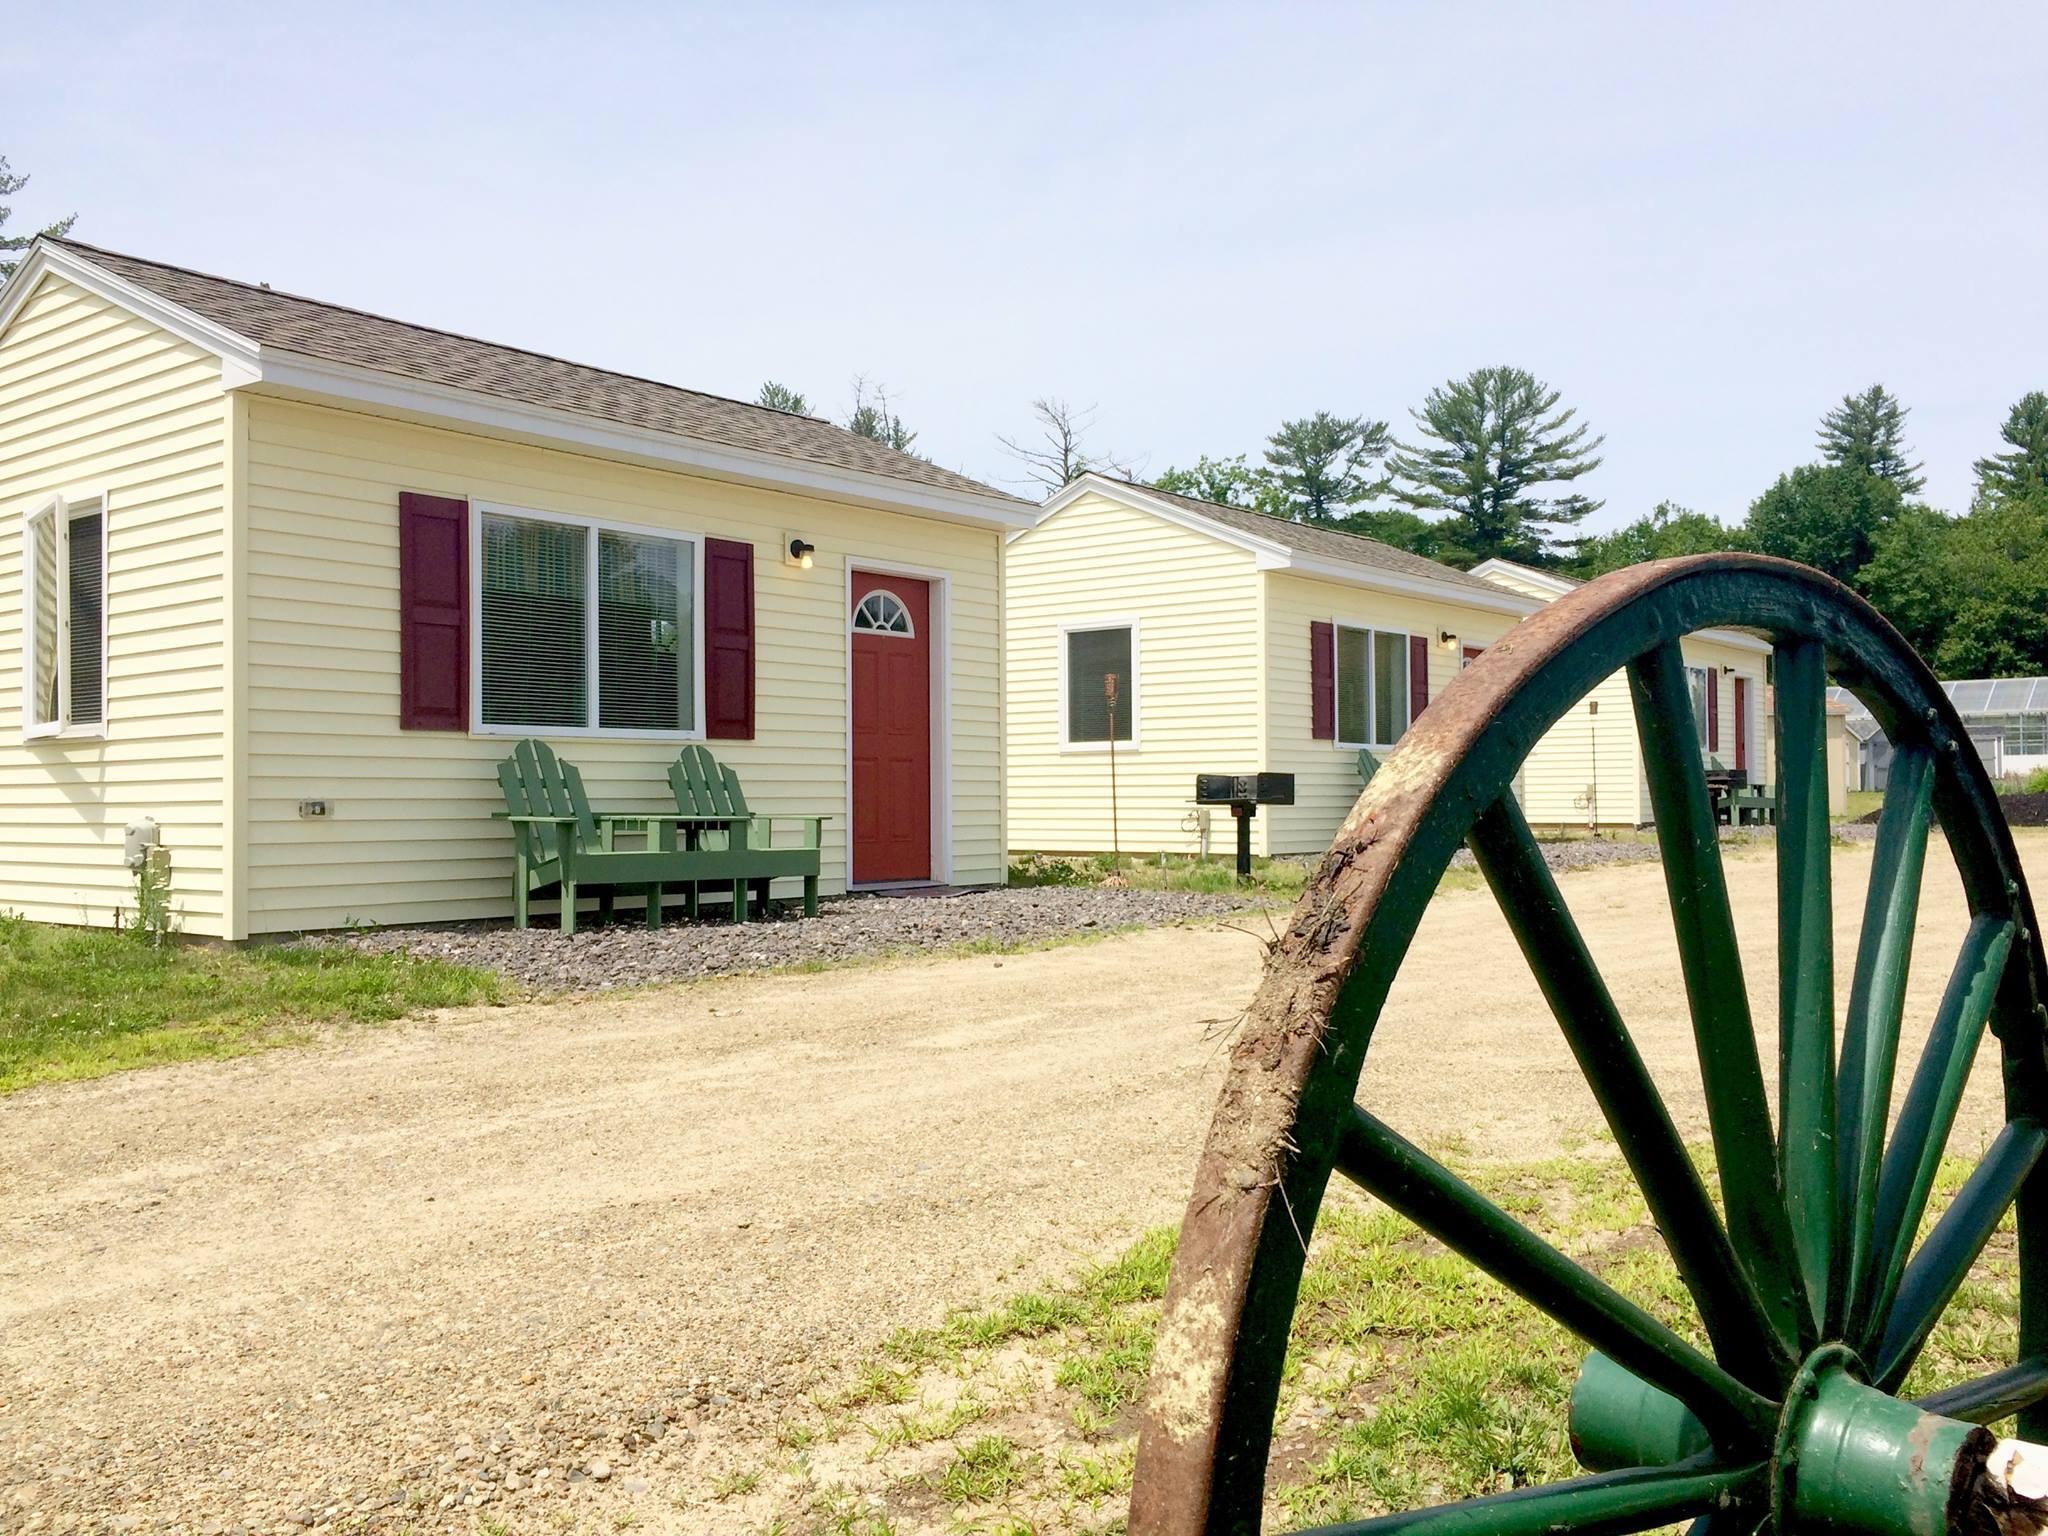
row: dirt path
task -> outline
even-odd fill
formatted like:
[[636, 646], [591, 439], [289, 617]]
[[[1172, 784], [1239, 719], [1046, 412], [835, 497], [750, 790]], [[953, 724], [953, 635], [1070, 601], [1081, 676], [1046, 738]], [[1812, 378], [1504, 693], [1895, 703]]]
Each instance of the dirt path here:
[[[745, 980], [560, 1006], [471, 1013], [347, 1037], [317, 1049], [133, 1074], [0, 1100], [0, 1529], [101, 1528], [117, 1513], [144, 1528], [290, 1530], [356, 1515], [382, 1528], [471, 1521], [469, 1497], [510, 1528], [700, 1528], [673, 1500], [700, 1489], [735, 1437], [765, 1436], [787, 1398], [861, 1345], [1109, 1249], [1177, 1214], [1220, 1066], [1219, 1038], [1258, 979], [1259, 943], [1241, 931], [1168, 929], [1040, 953]], [[1474, 891], [1435, 903], [1370, 1060], [1366, 1097], [1410, 1136], [1506, 1156], [1540, 1155], [1596, 1133], [1597, 1117], [1487, 896]], [[1564, 887], [1683, 1124], [1697, 1130], [1701, 1111], [1657, 868], [1653, 864], [1572, 875]], [[1952, 872], [1933, 857], [1910, 1017], [1931, 1012], [1964, 921]], [[1754, 856], [1730, 862], [1759, 1017], [1773, 1007], [1772, 862]], [[1844, 992], [1868, 851], [1838, 854], [1838, 961]], [[1960, 1139], [1977, 1146], [1995, 1109], [1995, 1072], [1979, 1072]], [[2021, 834], [2037, 877], [2048, 880], [2048, 834]]]

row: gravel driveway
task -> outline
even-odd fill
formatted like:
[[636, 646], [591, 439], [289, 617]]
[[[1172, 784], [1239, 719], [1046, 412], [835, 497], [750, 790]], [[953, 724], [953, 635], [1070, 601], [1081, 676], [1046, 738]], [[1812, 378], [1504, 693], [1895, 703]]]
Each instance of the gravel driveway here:
[[[792, 1399], [892, 1332], [1073, 1269], [1178, 1216], [1223, 1061], [1222, 1041], [1259, 978], [1266, 913], [1225, 926], [1156, 928], [1090, 945], [711, 981], [696, 986], [476, 1011], [339, 1035], [322, 1046], [36, 1089], [0, 1101], [0, 1530], [446, 1530], [691, 1532], [739, 1535], [718, 1480], [778, 1454], [773, 1432]], [[1424, 1145], [1453, 1138], [1473, 1156], [1547, 1157], [1598, 1134], [1598, 1114], [1488, 894], [1474, 889], [1432, 902], [1377, 1034], [1361, 1092], [1378, 1113]], [[1659, 870], [1639, 863], [1572, 875], [1564, 889], [1683, 1133], [1701, 1136], [1704, 1117]], [[1910, 1062], [1965, 925], [1947, 858], [1930, 858], [1908, 1003]], [[1750, 855], [1727, 864], [1757, 1018], [1775, 1018], [1774, 860]], [[1870, 853], [1837, 850], [1836, 975], [1848, 977]], [[1977, 1071], [1955, 1141], [1974, 1153], [1997, 1116], [1998, 1071]], [[2022, 853], [2043, 876], [2048, 833], [2021, 834]]]
[[893, 952], [924, 952], [981, 943], [1008, 948], [1075, 935], [1222, 917], [1256, 904], [1238, 896], [1107, 887], [1046, 886], [893, 897], [861, 896], [824, 902], [816, 920], [791, 915], [739, 924], [727, 921], [671, 922], [652, 932], [636, 920], [585, 928], [567, 939], [551, 925], [518, 930], [501, 923], [375, 930], [317, 940], [372, 951], [402, 951], [495, 969], [537, 990], [595, 990], [767, 970], [812, 962], [829, 963]]

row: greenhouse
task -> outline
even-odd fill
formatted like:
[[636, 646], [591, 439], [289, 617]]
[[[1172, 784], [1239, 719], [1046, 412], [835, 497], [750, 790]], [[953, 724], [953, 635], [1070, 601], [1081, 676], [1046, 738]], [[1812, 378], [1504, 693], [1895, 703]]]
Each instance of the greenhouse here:
[[[1946, 681], [1942, 684], [1992, 777], [2020, 776], [2048, 764], [2048, 677]], [[1846, 756], [1846, 772], [1850, 789], [1880, 790], [1886, 787], [1892, 747], [1875, 719], [1845, 688], [1830, 688], [1830, 699], [1846, 705], [1850, 748]]]

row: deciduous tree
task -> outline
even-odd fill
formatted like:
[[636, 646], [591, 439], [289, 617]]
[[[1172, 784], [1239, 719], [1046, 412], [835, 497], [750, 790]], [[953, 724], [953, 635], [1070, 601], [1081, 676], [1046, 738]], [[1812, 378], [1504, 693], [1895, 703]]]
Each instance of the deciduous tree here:
[[1077, 476], [1092, 470], [1132, 479], [1134, 471], [1113, 453], [1090, 451], [1085, 438], [1093, 424], [1096, 406], [1077, 409], [1059, 397], [1041, 397], [1030, 404], [1038, 432], [1037, 441], [997, 435], [998, 444], [1027, 468], [1027, 480], [1048, 492], [1056, 491]]
[[1751, 507], [1746, 524], [1747, 535], [1756, 550], [1806, 563], [1843, 580], [1850, 580], [1870, 561], [1878, 534], [1901, 512], [1901, 493], [1895, 482], [1858, 469], [1831, 465], [1807, 465], [1780, 477]]
[[1219, 459], [1203, 454], [1191, 469], [1169, 468], [1152, 482], [1160, 489], [1203, 500], [1281, 516], [1287, 515], [1285, 499], [1270, 469], [1249, 464], [1244, 454]]
[[1392, 460], [1395, 495], [1412, 510], [1449, 513], [1445, 543], [1467, 563], [1494, 556], [1542, 564], [1553, 563], [1574, 546], [1567, 534], [1603, 503], [1576, 493], [1540, 495], [1542, 487], [1569, 485], [1599, 466], [1600, 437], [1588, 438], [1589, 427], [1574, 423], [1575, 410], [1560, 407], [1560, 392], [1520, 368], [1491, 366], [1431, 390], [1420, 409], [1411, 411], [1420, 441], [1400, 444]]
[[1707, 515], [1668, 501], [1659, 503], [1651, 512], [1607, 534], [1590, 536], [1583, 541], [1570, 565], [1574, 574], [1588, 578], [1648, 560], [1745, 548], [1748, 542], [1742, 529], [1729, 527]]

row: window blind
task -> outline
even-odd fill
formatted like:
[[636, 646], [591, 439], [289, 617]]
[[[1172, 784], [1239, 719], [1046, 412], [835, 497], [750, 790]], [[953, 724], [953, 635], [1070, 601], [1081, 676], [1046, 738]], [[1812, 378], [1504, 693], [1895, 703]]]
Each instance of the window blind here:
[[587, 528], [488, 514], [482, 521], [482, 575], [479, 603], [481, 654], [481, 719], [484, 724], [569, 728], [588, 727]]
[[1356, 745], [1370, 744], [1376, 739], [1370, 732], [1370, 631], [1341, 627], [1337, 630], [1337, 697], [1338, 741]]
[[104, 594], [103, 567], [104, 515], [97, 510], [68, 520], [68, 687], [69, 719], [72, 724], [99, 724], [104, 718], [103, 615]]
[[607, 728], [662, 731], [689, 729], [696, 723], [690, 690], [694, 676], [692, 595], [693, 549], [680, 541], [603, 530], [599, 535], [598, 619], [599, 623], [598, 681], [599, 724]]
[[1073, 742], [1106, 742], [1110, 739], [1109, 710], [1104, 687], [1105, 676], [1115, 674], [1117, 685], [1115, 739], [1120, 742], [1133, 740], [1132, 723], [1136, 704], [1132, 680], [1132, 634], [1128, 627], [1070, 631], [1067, 635], [1067, 683], [1068, 741]]

